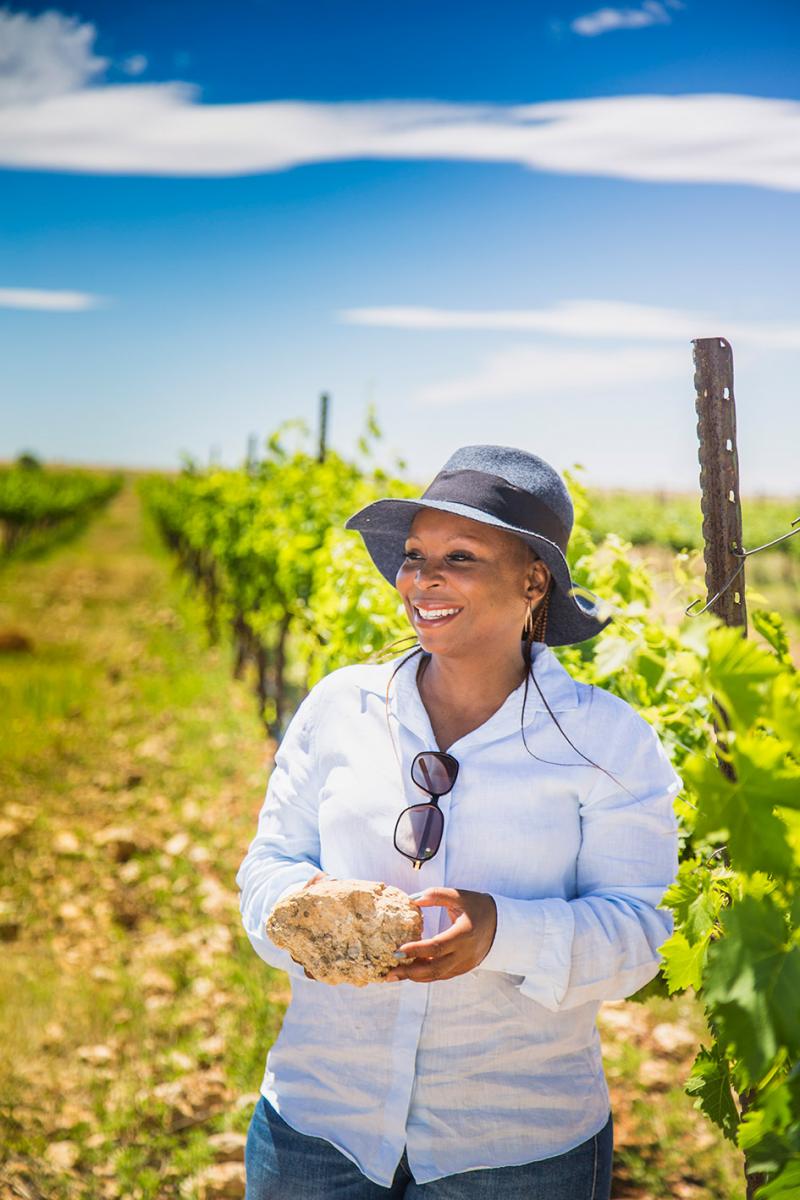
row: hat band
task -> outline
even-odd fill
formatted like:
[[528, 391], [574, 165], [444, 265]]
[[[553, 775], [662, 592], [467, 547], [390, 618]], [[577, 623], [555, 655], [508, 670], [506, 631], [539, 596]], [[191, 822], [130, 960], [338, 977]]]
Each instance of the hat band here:
[[498, 476], [475, 470], [440, 471], [420, 498], [463, 504], [495, 517], [506, 523], [543, 536], [553, 542], [565, 553], [570, 531], [549, 507], [534, 495]]

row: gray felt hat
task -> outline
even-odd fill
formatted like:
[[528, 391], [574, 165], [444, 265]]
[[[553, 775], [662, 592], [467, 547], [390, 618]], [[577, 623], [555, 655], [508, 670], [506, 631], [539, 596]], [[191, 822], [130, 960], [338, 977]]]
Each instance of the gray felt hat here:
[[490, 445], [464, 446], [454, 453], [419, 499], [381, 499], [370, 504], [346, 520], [345, 528], [361, 532], [365, 545], [379, 571], [393, 586], [404, 557], [404, 543], [415, 514], [422, 508], [444, 511], [508, 531], [521, 537], [550, 568], [553, 578], [545, 638], [548, 645], [566, 645], [590, 639], [607, 626], [612, 618], [599, 615], [602, 603], [574, 587], [565, 555], [574, 519], [573, 506], [563, 479], [550, 465], [536, 455], [514, 448]]

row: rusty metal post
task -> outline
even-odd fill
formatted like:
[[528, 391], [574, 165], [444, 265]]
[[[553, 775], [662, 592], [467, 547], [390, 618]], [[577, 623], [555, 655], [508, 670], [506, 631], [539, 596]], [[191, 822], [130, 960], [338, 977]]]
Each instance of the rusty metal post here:
[[695, 388], [698, 423], [702, 524], [706, 570], [705, 582], [709, 598], [714, 597], [735, 574], [735, 581], [710, 604], [711, 609], [728, 625], [742, 626], [746, 636], [745, 575], [745, 559], [736, 557], [733, 551], [743, 552], [733, 372], [733, 358], [731, 346], [725, 338], [694, 339]]
[[250, 433], [247, 440], [246, 463], [245, 468], [248, 474], [254, 474], [258, 466], [258, 436], [254, 433]]
[[327, 450], [327, 435], [328, 425], [329, 397], [328, 393], [321, 393], [320, 399], [319, 441], [318, 461], [321, 463], [325, 461]]
[[[725, 338], [693, 339], [694, 352], [696, 403], [698, 423], [702, 524], [708, 607], [728, 625], [741, 627], [743, 636], [747, 636], [745, 593], [745, 560], [732, 552], [743, 553], [742, 529], [733, 373], [733, 349]], [[746, 1200], [753, 1200], [756, 1192], [768, 1179], [762, 1173], [748, 1173], [745, 1162]], [[733, 782], [737, 780], [734, 765], [717, 749], [717, 760], [722, 773]], [[715, 697], [715, 706], [721, 719], [713, 721], [717, 734], [729, 728], [728, 714]], [[751, 1089], [739, 1094], [741, 1110], [744, 1114], [752, 1103], [754, 1093]]]

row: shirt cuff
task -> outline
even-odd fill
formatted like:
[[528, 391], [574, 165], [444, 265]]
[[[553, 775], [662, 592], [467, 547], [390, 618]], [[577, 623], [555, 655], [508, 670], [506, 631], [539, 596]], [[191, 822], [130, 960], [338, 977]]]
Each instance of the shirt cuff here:
[[265, 922], [279, 902], [303, 888], [314, 876], [320, 873], [320, 868], [308, 863], [297, 863], [291, 873], [296, 878], [281, 891], [265, 918]]
[[250, 934], [250, 939], [259, 954], [268, 964], [284, 971], [292, 978], [305, 978], [303, 969], [284, 948], [277, 947], [266, 932], [266, 922], [274, 908], [281, 900], [302, 889], [313, 876], [319, 873], [320, 868], [308, 863], [297, 863], [291, 872], [295, 877], [291, 883], [284, 887], [270, 907], [262, 915], [256, 936], [259, 946]]
[[497, 928], [491, 948], [478, 968], [524, 976], [519, 992], [555, 1012], [564, 998], [569, 984], [572, 944], [574, 933], [574, 917], [569, 902], [559, 899], [520, 900], [492, 894], [497, 910]]

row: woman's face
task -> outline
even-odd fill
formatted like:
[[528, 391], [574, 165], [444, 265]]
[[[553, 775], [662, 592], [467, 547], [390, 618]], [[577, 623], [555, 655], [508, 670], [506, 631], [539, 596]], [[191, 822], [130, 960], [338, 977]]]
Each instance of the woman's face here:
[[514, 535], [470, 519], [430, 509], [418, 510], [405, 542], [405, 559], [396, 576], [396, 585], [404, 601], [406, 613], [425, 651], [449, 654], [473, 654], [479, 646], [482, 654], [505, 646], [518, 649], [527, 607], [544, 595], [550, 576], [549, 568], [540, 560], [534, 560], [526, 544]]

